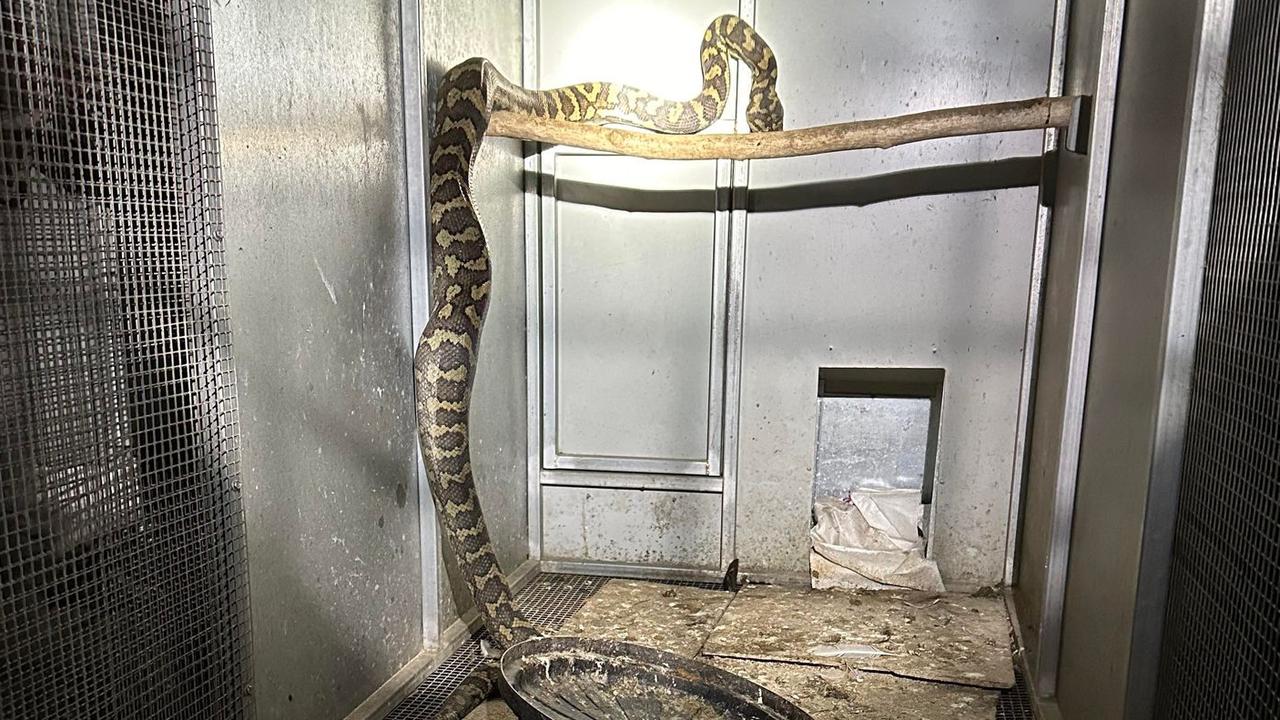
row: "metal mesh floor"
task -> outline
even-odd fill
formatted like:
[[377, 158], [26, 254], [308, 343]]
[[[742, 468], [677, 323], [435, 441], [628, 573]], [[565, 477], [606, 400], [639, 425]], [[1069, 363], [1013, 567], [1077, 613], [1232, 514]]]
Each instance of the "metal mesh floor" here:
[[1031, 720], [1035, 719], [1034, 706], [1026, 679], [1020, 666], [1015, 663], [1015, 686], [1001, 692], [997, 702], [997, 720]]
[[[534, 623], [547, 628], [557, 628], [609, 579], [604, 577], [541, 573], [518, 594], [520, 606]], [[452, 654], [388, 715], [387, 720], [419, 720], [433, 717], [445, 699], [481, 662], [479, 640], [487, 638], [487, 633], [482, 629]]]
[[[606, 577], [548, 573], [541, 573], [518, 595], [518, 600], [534, 622], [550, 628], [559, 627], [611, 578]], [[430, 720], [451, 691], [480, 663], [479, 641], [487, 635], [482, 630], [453, 653], [387, 716], [387, 720]], [[1035, 716], [1025, 680], [1019, 668], [1016, 673], [1016, 686], [1001, 693], [997, 705], [997, 720], [1032, 720]], [[667, 584], [719, 589], [720, 584], [685, 581], [659, 581]]]
[[3, 0], [0, 17], [0, 718], [244, 718], [249, 634], [242, 516], [235, 484], [237, 457], [234, 386], [224, 291], [217, 137], [208, 9], [202, 0]]

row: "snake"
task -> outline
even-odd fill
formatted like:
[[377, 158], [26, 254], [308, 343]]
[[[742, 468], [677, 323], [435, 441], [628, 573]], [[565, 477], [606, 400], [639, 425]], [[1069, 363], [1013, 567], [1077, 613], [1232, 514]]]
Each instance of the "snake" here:
[[[688, 134], [705, 129], [721, 117], [730, 98], [730, 60], [735, 58], [749, 67], [752, 75], [745, 117], [751, 132], [781, 131], [784, 113], [777, 91], [778, 67], [773, 51], [747, 22], [731, 14], [713, 19], [703, 34], [700, 52], [702, 88], [690, 101], [672, 101], [629, 85], [607, 82], [587, 82], [546, 90], [529, 90], [508, 80], [486, 58], [471, 58], [444, 73], [435, 100], [429, 167], [429, 218], [431, 225], [430, 315], [415, 350], [416, 422], [429, 485], [441, 527], [492, 642], [500, 649], [544, 633], [518, 609], [494, 551], [477, 494], [469, 444], [471, 396], [476, 374], [480, 339], [491, 291], [491, 261], [483, 228], [472, 200], [470, 174], [493, 112], [505, 111], [570, 122], [626, 125], [659, 133]], [[462, 717], [493, 691], [496, 678], [493, 664], [484, 664], [449, 697], [437, 718]]]

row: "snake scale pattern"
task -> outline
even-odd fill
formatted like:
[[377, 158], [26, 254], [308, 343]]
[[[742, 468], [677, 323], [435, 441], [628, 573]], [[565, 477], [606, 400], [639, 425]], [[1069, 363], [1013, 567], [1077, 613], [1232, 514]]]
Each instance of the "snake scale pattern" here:
[[[471, 200], [470, 172], [493, 111], [510, 111], [575, 122], [623, 124], [664, 133], [686, 134], [703, 130], [722, 115], [730, 95], [729, 63], [732, 56], [748, 65], [753, 73], [746, 118], [751, 131], [780, 131], [784, 114], [776, 91], [777, 65], [773, 52], [745, 21], [729, 14], [715, 18], [704, 32], [700, 56], [704, 87], [691, 101], [670, 101], [626, 85], [603, 82], [584, 83], [535, 92], [509, 82], [483, 57], [467, 60], [445, 73], [437, 94], [430, 160], [429, 213], [432, 229], [431, 316], [416, 349], [414, 368], [417, 395], [416, 420], [434, 502], [442, 525], [485, 626], [493, 640], [500, 648], [542, 634], [516, 607], [492, 547], [475, 488], [469, 446], [469, 410], [481, 335], [490, 293], [491, 269], [484, 233]], [[460, 717], [492, 690], [494, 674], [490, 666], [458, 689], [438, 717]]]

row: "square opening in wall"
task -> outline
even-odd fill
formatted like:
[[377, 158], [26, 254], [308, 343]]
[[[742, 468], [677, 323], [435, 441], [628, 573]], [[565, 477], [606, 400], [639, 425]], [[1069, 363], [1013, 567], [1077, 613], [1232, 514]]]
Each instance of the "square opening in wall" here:
[[935, 565], [925, 557], [944, 371], [930, 368], [821, 368], [819, 372], [818, 421], [813, 483], [813, 515], [811, 568], [815, 586], [841, 586], [864, 587], [897, 586], [942, 589]]

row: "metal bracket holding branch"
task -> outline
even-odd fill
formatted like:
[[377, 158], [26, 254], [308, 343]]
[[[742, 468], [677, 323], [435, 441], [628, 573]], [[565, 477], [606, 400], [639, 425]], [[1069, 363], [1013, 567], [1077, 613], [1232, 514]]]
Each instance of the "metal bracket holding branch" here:
[[1092, 97], [1085, 95], [1073, 97], [1070, 120], [1065, 135], [1064, 149], [1069, 152], [1084, 155], [1088, 153], [1089, 131], [1092, 114]]

